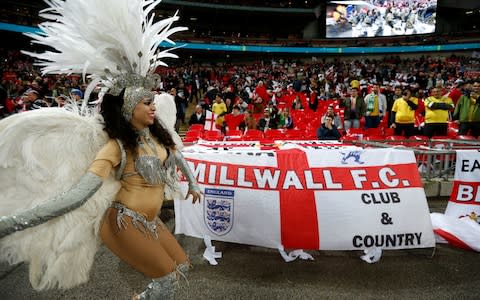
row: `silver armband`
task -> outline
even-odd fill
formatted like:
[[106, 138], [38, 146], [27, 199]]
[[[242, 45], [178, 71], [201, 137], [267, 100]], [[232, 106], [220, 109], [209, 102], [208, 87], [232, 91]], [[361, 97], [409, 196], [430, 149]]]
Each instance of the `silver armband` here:
[[195, 179], [193, 174], [191, 170], [188, 165], [188, 164], [183, 155], [179, 150], [176, 150], [174, 156], [175, 154], [175, 160], [176, 164], [183, 174], [187, 180], [189, 185], [189, 189], [200, 193], [202, 191], [201, 190]]
[[83, 205], [102, 185], [103, 179], [94, 173], [88, 172], [80, 178], [79, 182], [69, 190], [55, 197], [52, 200], [34, 207], [28, 210], [13, 215], [0, 217], [0, 238], [4, 237], [12, 233], [42, 224], [52, 219], [65, 214]]

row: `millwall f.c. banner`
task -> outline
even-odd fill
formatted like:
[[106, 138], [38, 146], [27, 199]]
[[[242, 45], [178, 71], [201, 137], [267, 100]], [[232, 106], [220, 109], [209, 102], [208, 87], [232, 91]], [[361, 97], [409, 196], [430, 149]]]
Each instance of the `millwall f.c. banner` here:
[[[356, 250], [374, 247], [393, 249], [435, 247], [435, 243], [425, 196], [413, 152], [405, 150], [389, 149], [363, 149], [355, 147], [301, 147], [261, 149], [247, 145], [243, 147], [203, 147], [199, 145], [185, 148], [183, 152], [204, 194], [201, 204], [193, 204], [189, 201], [175, 199], [176, 233], [202, 238], [207, 235], [216, 240], [276, 248], [280, 247], [301, 249]], [[183, 183], [185, 193], [188, 185]]]

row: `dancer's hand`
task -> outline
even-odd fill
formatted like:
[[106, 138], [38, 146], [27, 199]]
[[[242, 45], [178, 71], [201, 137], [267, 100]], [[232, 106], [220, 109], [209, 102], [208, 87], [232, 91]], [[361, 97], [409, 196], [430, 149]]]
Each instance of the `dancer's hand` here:
[[191, 184], [193, 185], [189, 185], [189, 189], [185, 198], [185, 200], [188, 199], [189, 196], [192, 195], [192, 204], [195, 204], [198, 200], [199, 204], [201, 201], [201, 197], [203, 194], [203, 193], [200, 188], [197, 184]]

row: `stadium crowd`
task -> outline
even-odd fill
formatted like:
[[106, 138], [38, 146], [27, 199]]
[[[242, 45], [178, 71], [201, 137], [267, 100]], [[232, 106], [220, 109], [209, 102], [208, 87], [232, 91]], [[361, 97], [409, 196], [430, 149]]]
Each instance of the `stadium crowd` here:
[[[437, 136], [470, 135], [478, 137], [480, 133], [479, 84], [479, 59], [471, 56], [452, 56], [437, 58], [426, 56], [416, 57], [387, 56], [383, 58], [318, 59], [307, 62], [300, 60], [281, 60], [264, 61], [246, 64], [194, 64], [184, 61], [168, 68], [158, 69], [162, 79], [157, 90], [172, 93], [177, 105], [177, 131], [182, 123], [198, 128], [198, 124], [212, 124], [208, 129], [221, 131], [221, 135], [214, 138], [243, 135], [247, 131], [260, 131], [264, 133], [279, 128], [284, 137], [292, 133], [303, 138], [339, 139], [359, 130], [366, 130], [377, 135], [401, 135], [408, 137], [415, 135]], [[82, 100], [87, 84], [77, 75], [54, 75], [42, 76], [31, 60], [17, 51], [1, 50], [4, 58], [1, 64], [2, 80], [0, 90], [0, 118], [22, 111], [52, 106], [62, 106], [67, 99]], [[187, 133], [186, 140], [193, 140], [203, 137], [203, 132]], [[190, 116], [186, 115], [188, 105], [196, 105], [195, 112]], [[94, 92], [89, 99], [94, 104], [97, 96]]]

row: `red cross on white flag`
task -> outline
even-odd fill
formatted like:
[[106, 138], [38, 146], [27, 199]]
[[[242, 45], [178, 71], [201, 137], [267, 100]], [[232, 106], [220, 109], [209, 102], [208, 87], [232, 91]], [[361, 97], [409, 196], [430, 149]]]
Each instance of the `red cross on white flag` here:
[[192, 152], [184, 152], [197, 182], [205, 189], [205, 197], [202, 206], [195, 206], [184, 201], [175, 201], [175, 211], [179, 216], [175, 232], [197, 237], [208, 235], [217, 240], [275, 248], [282, 246], [286, 249], [358, 250], [374, 246], [386, 249], [420, 248], [433, 247], [435, 243], [425, 195], [413, 152], [393, 149], [360, 149], [349, 147], [337, 149], [282, 149], [265, 151], [247, 147], [236, 151], [204, 148], [197, 145], [191, 147]]
[[204, 130], [209, 130], [207, 131], [214, 130], [218, 130], [216, 126], [216, 123], [217, 115], [212, 112], [213, 111], [206, 110], [206, 119], [204, 127]]

